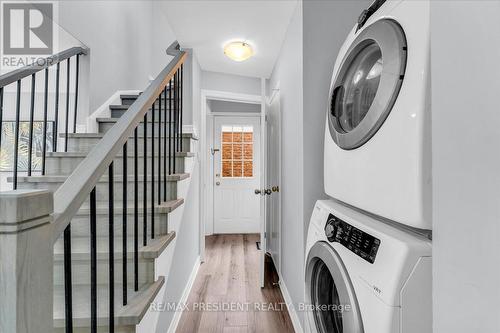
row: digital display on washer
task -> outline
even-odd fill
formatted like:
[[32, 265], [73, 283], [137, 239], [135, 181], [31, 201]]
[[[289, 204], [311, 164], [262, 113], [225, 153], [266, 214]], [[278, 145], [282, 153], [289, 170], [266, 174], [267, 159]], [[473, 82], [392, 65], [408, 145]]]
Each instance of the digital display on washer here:
[[325, 232], [326, 236], [330, 242], [335, 242], [339, 243], [357, 255], [369, 262], [374, 263], [377, 252], [380, 245], [380, 240], [369, 234], [353, 226], [331, 214], [330, 213], [325, 228]]

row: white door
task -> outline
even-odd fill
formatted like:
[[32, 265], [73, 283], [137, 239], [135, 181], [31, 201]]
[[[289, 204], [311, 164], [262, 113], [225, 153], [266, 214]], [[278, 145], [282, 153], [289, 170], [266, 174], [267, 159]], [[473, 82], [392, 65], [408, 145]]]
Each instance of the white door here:
[[277, 271], [280, 272], [281, 234], [281, 197], [280, 195], [281, 181], [281, 124], [280, 101], [279, 90], [276, 90], [271, 99], [266, 109], [267, 115], [267, 120], [266, 125], [267, 133], [266, 137], [267, 143], [266, 194], [266, 216], [267, 226], [266, 230], [267, 236], [267, 252], [269, 252], [272, 258]]
[[255, 189], [260, 187], [261, 158], [260, 151], [260, 117], [215, 116], [214, 139], [215, 147], [220, 150], [214, 155], [214, 179], [215, 183], [214, 190], [214, 233], [260, 233], [260, 197], [255, 194]]

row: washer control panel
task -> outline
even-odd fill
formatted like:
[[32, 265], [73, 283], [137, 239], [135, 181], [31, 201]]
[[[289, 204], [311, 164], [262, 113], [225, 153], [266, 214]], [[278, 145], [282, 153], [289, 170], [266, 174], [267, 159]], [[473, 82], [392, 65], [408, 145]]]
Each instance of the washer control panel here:
[[380, 240], [369, 234], [355, 227], [340, 219], [332, 214], [330, 213], [325, 227], [325, 234], [329, 241], [339, 243], [357, 255], [370, 263], [374, 263], [378, 249], [380, 245]]

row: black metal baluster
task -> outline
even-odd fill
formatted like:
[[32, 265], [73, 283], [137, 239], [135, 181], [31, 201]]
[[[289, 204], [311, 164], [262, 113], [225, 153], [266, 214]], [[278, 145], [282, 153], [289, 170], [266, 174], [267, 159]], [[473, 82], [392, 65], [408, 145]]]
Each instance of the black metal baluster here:
[[138, 292], [138, 219], [139, 221], [138, 212], [138, 195], [139, 191], [138, 184], [138, 128], [136, 127], [134, 131], [134, 290]]
[[4, 89], [2, 86], [0, 89], [0, 153], [1, 151], [1, 135], [3, 127], [3, 105]]
[[127, 142], [124, 143], [122, 155], [123, 165], [123, 196], [122, 225], [122, 269], [123, 287], [122, 291], [123, 295], [123, 306], [127, 305], [127, 241], [127, 222], [128, 212], [127, 205], [128, 195], [127, 191], [128, 173], [127, 167], [128, 157], [127, 146]]
[[147, 244], [147, 112], [144, 116], [144, 122], [143, 145], [143, 160], [144, 158], [143, 165], [143, 221], [143, 245], [146, 246]]
[[112, 333], [114, 332], [114, 270], [114, 173], [113, 162], [110, 163], [108, 173], [109, 171], [108, 190], [109, 188], [108, 197], [108, 208], [109, 212], [108, 227], [109, 238], [108, 242], [109, 248], [108, 247], [109, 255], [109, 332]]
[[151, 238], [154, 239], [155, 237], [154, 233], [155, 231], [154, 204], [155, 206], [155, 191], [154, 187], [155, 183], [155, 159], [154, 161], [155, 155], [155, 115], [156, 111], [155, 108], [155, 104], [153, 104], [152, 107], [152, 130], [151, 128], [152, 136], [152, 146], [151, 144], [152, 149], [151, 160], [152, 158], [151, 167]]
[[32, 74], [31, 79], [31, 102], [30, 107], [29, 130], [28, 153], [28, 166], [27, 175], [30, 176], [32, 175], [32, 157], [33, 135], [33, 125], [34, 119], [35, 97], [35, 90], [36, 78], [35, 74]]
[[97, 333], [97, 241], [96, 243], [97, 236], [96, 223], [97, 225], [96, 210], [96, 189], [94, 188], [90, 194], [90, 238], [91, 260], [91, 333]]
[[56, 152], [57, 150], [58, 138], [58, 134], [59, 112], [59, 103], [60, 81], [60, 63], [57, 64], [56, 73], [56, 79], [55, 100], [55, 114], [54, 119], [53, 138], [54, 142], [53, 143], [53, 151]]
[[164, 152], [164, 162], [163, 179], [164, 197], [164, 201], [167, 201], [167, 185], [166, 187], [167, 181], [166, 183], [167, 176], [166, 178], [167, 170], [167, 138], [168, 134], [167, 129], [167, 91], [168, 87], [167, 86], [164, 90], [164, 113], [165, 111], [164, 118], [164, 148], [163, 146]]
[[47, 129], [48, 107], [48, 90], [49, 74], [49, 70], [47, 67], [45, 70], [45, 76], [44, 105], [43, 126], [43, 135], [42, 156], [42, 175], [45, 175], [46, 162], [47, 140]]
[[178, 72], [176, 72], [174, 76], [174, 115], [173, 113], [174, 118], [174, 122], [173, 131], [174, 129], [173, 138], [173, 148], [172, 146], [173, 153], [172, 164], [173, 174], [177, 173], [176, 172], [176, 161], [177, 139], [177, 123], [178, 101]]
[[179, 124], [180, 128], [180, 150], [182, 153], [183, 149], [183, 64], [181, 64], [181, 68], [180, 87], [180, 120]]
[[79, 54], [77, 54], [76, 57], [76, 64], [75, 91], [75, 99], [74, 112], [74, 116], [73, 133], [76, 133], [77, 116], [78, 102], [79, 79]]
[[14, 158], [13, 185], [13, 189], [16, 190], [17, 189], [18, 177], [18, 169], [19, 147], [19, 138], [20, 116], [20, 102], [21, 84], [21, 80], [17, 80], [16, 113], [15, 131], [14, 146]]
[[158, 180], [157, 179], [158, 184], [157, 193], [158, 196], [157, 201], [159, 206], [161, 203], [161, 161], [162, 151], [161, 147], [162, 129], [161, 125], [162, 121], [162, 94], [160, 91], [159, 100], [159, 105], [158, 109], [159, 113], [158, 118], [159, 118], [158, 123], [158, 168], [157, 172]]
[[68, 58], [67, 61], [67, 65], [66, 92], [67, 96], [66, 97], [66, 110], [65, 129], [65, 152], [67, 152], [68, 144], [68, 136], [69, 118], [70, 98], [70, 58]]
[[72, 225], [68, 224], [64, 231], [63, 235], [64, 247], [64, 277], [65, 299], [65, 333], [73, 333], [73, 325], [72, 302], [72, 285], [71, 250], [71, 226]]
[[177, 72], [177, 81], [178, 85], [177, 90], [177, 115], [176, 122], [177, 120], [176, 135], [177, 140], [176, 143], [175, 148], [177, 152], [179, 152], [180, 144], [179, 145], [180, 141], [179, 132], [180, 134], [179, 126], [180, 122], [181, 106], [181, 80], [180, 69], [178, 69]]
[[173, 82], [175, 82], [175, 80], [170, 79], [169, 100], [169, 108], [168, 112], [169, 114], [169, 118], [168, 116], [169, 121], [168, 146], [168, 150], [169, 148], [168, 155], [168, 174], [171, 175], [172, 173], [172, 131], [173, 133], [172, 126], [172, 102], [173, 86]]

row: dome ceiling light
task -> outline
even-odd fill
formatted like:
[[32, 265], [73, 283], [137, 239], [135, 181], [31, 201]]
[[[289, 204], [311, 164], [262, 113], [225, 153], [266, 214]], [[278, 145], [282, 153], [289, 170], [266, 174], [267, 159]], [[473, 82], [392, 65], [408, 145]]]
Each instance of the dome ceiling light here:
[[253, 49], [248, 43], [240, 41], [234, 41], [236, 42], [231, 42], [225, 45], [224, 48], [224, 54], [231, 59], [238, 62], [241, 62], [246, 60], [253, 56], [254, 52]]

